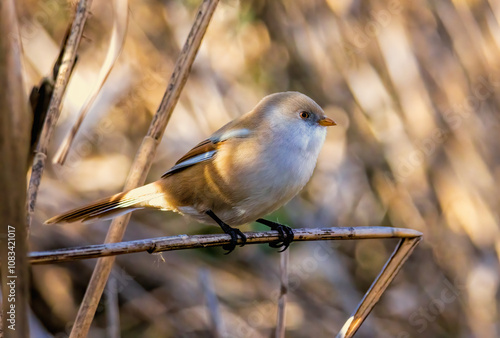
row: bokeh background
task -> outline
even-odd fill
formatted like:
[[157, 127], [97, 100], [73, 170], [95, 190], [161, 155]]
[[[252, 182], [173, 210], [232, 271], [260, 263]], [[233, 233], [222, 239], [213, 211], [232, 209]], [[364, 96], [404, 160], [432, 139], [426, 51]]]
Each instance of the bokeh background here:
[[[499, 256], [500, 250], [498, 182], [500, 178], [500, 2], [493, 0], [386, 1], [312, 0], [241, 1], [223, 0], [217, 9], [156, 156], [148, 181], [155, 180], [189, 149], [225, 123], [251, 109], [265, 94], [296, 89], [314, 98], [339, 125], [330, 129], [313, 178], [297, 198], [268, 218], [296, 227], [381, 226], [412, 228], [425, 233], [422, 241], [360, 330], [357, 337], [499, 337]], [[42, 226], [46, 218], [121, 190], [135, 154], [166, 87], [173, 66], [191, 26], [199, 1], [129, 0], [129, 27], [123, 52], [79, 134], [65, 166], [49, 166], [43, 178], [30, 239], [31, 251], [102, 243], [109, 225], [105, 222], [86, 225]], [[279, 286], [279, 253], [265, 245], [240, 247], [227, 257], [220, 248], [170, 252], [160, 255], [136, 254], [117, 257], [114, 290], [118, 291], [121, 336], [126, 337], [201, 337], [211, 335], [200, 272], [208, 272], [218, 299], [228, 337], [268, 337], [274, 330]], [[369, 286], [398, 242], [393, 240], [358, 241], [293, 243], [290, 249], [290, 287], [286, 329], [288, 337], [335, 336]], [[34, 336], [67, 337], [96, 260], [32, 267], [31, 304]], [[18, 4], [22, 32], [27, 92], [49, 73], [75, 8], [73, 3], [60, 0], [26, 0]], [[48, 155], [53, 156], [95, 81], [107, 50], [113, 19], [109, 2], [94, 1], [79, 53], [79, 59], [64, 102], [63, 111]], [[218, 228], [208, 227], [172, 213], [141, 211], [134, 213], [124, 239], [129, 240], [171, 235], [219, 232]], [[90, 337], [107, 336], [105, 296], [94, 319]], [[248, 225], [243, 230], [265, 230], [264, 226]]]

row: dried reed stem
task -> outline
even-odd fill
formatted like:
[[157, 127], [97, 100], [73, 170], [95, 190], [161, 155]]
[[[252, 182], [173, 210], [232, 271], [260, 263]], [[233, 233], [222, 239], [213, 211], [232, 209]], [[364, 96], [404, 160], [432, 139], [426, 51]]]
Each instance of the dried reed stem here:
[[224, 337], [224, 327], [218, 301], [210, 275], [209, 269], [202, 269], [199, 276], [200, 282], [205, 298], [211, 324], [211, 337], [220, 338]]
[[55, 126], [60, 114], [62, 99], [66, 90], [75, 60], [76, 54], [83, 31], [86, 20], [88, 16], [92, 0], [80, 0], [77, 6], [75, 17], [73, 21], [68, 39], [64, 51], [61, 64], [57, 75], [52, 97], [50, 101], [47, 114], [35, 153], [28, 190], [28, 221], [27, 223], [29, 228], [36, 203], [37, 194], [43, 173], [46, 159], [48, 146]]
[[288, 271], [289, 254], [289, 250], [286, 250], [280, 254], [280, 294], [278, 302], [278, 306], [277, 321], [275, 335], [276, 338], [284, 338], [285, 336], [286, 313], [286, 309], [288, 288], [288, 277], [289, 269]]
[[28, 165], [28, 156], [30, 145], [30, 133], [32, 117], [28, 107], [23, 83], [21, 38], [18, 24], [15, 1], [9, 0], [3, 0], [0, 4], [0, 162], [0, 260], [3, 264], [0, 273], [2, 294], [1, 311], [2, 312], [0, 328], [3, 327], [3, 334], [6, 338], [29, 337], [29, 279], [27, 253], [28, 249], [26, 215], [26, 179], [25, 175]]
[[[352, 337], [362, 324], [405, 262], [422, 238], [422, 233], [411, 229], [383, 227], [341, 227], [335, 228], [294, 229], [295, 241], [338, 240], [348, 240], [400, 238], [401, 240], [379, 275], [369, 289], [353, 314], [346, 323], [337, 337], [341, 338]], [[226, 234], [212, 234], [191, 236], [183, 235], [148, 239], [71, 248], [42, 252], [33, 252], [29, 254], [30, 264], [46, 264], [132, 253], [147, 251], [151, 253], [187, 249], [220, 246], [230, 243], [230, 236]], [[288, 250], [282, 254], [280, 265], [281, 272], [280, 276], [281, 290], [278, 305], [278, 318], [276, 330], [276, 337], [283, 337], [285, 328], [285, 313], [288, 282]], [[246, 232], [247, 244], [254, 244], [269, 243], [279, 238], [277, 231], [269, 231], [265, 232]], [[214, 313], [212, 308], [211, 313], [214, 321]]]
[[345, 324], [337, 336], [337, 338], [348, 338], [353, 336], [379, 300], [381, 296], [398, 273], [405, 261], [406, 261], [422, 238], [421, 236], [411, 238], [402, 238], [398, 245], [384, 266], [382, 270], [370, 287], [354, 312]]
[[54, 157], [53, 162], [58, 164], [63, 165], [75, 138], [82, 123], [108, 77], [115, 63], [123, 48], [128, 25], [128, 0], [116, 0], [112, 2], [114, 17], [112, 33], [107, 54], [95, 84], [93, 88], [82, 107], [74, 124], [59, 147]]
[[[190, 236], [184, 235], [154, 238], [115, 243], [111, 243], [61, 249], [52, 251], [31, 252], [29, 256], [31, 264], [46, 264], [117, 255], [141, 252], [147, 251], [151, 253], [197, 248], [220, 246], [230, 243], [230, 236], [226, 234], [211, 234]], [[414, 238], [422, 236], [420, 232], [410, 229], [383, 227], [339, 227], [335, 228], [294, 229], [294, 241], [341, 240], [375, 239], [392, 238]], [[256, 244], [269, 243], [278, 239], [278, 231], [267, 231], [265, 232], [246, 232], [247, 244]]]
[[[124, 190], [128, 190], [143, 184], [149, 171], [158, 145], [189, 74], [193, 62], [214, 11], [219, 0], [204, 0], [199, 9], [194, 23], [172, 73], [170, 81], [161, 103], [152, 121], [147, 135], [138, 151], [125, 185]], [[106, 257], [98, 260], [90, 281], [70, 335], [71, 338], [86, 337], [100, 298], [114, 262], [114, 257]], [[130, 214], [113, 219], [106, 238], [106, 243], [112, 243], [120, 241], [123, 237], [126, 227], [130, 218]]]
[[106, 317], [106, 336], [109, 338], [120, 338], [120, 317], [119, 313], [118, 288], [118, 284], [115, 276], [111, 275], [107, 282], [105, 291]]

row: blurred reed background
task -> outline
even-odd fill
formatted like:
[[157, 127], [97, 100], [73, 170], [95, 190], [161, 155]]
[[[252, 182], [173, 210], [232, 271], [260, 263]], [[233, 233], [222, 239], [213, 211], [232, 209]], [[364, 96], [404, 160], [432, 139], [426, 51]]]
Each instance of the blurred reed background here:
[[[284, 208], [267, 218], [297, 227], [388, 226], [412, 228], [424, 232], [424, 239], [360, 330], [357, 337], [499, 337], [499, 258], [500, 250], [498, 181], [500, 177], [500, 3], [494, 0], [446, 1], [351, 1], [347, 0], [253, 1], [224, 0], [218, 6], [186, 86], [165, 133], [148, 181], [154, 181], [190, 148], [226, 122], [252, 108], [263, 96], [277, 91], [298, 90], [314, 98], [339, 125], [330, 129], [313, 178], [304, 191]], [[55, 214], [120, 191], [138, 147], [163, 94], [176, 59], [192, 23], [199, 1], [153, 1], [130, 0], [130, 21], [124, 49], [110, 77], [85, 122], [64, 167], [49, 166], [43, 178], [30, 240], [32, 251], [102, 243], [107, 230], [107, 222], [86, 225], [42, 226], [44, 220]], [[219, 302], [227, 337], [268, 337], [274, 329], [279, 288], [279, 253], [265, 245], [241, 247], [227, 257], [220, 248], [170, 252], [155, 256], [144, 253], [118, 257], [114, 273], [118, 292], [122, 337], [207, 337], [210, 326], [199, 276], [202, 269], [208, 268]], [[336, 334], [380, 270], [397, 241], [367, 240], [363, 241], [294, 243], [290, 249], [290, 288], [286, 328], [288, 337], [322, 337]], [[51, 333], [60, 338], [68, 335], [96, 260], [69, 263], [32, 267], [32, 310], [41, 327], [32, 334]], [[49, 72], [74, 11], [73, 4], [62, 0], [24, 0], [19, 6], [23, 41], [27, 91]], [[108, 2], [94, 1], [73, 75], [49, 155], [53, 156], [95, 80], [106, 53], [112, 21]], [[220, 232], [218, 228], [205, 226], [171, 213], [136, 211], [126, 233], [126, 240], [172, 235]], [[106, 337], [106, 309], [102, 300], [89, 336]], [[243, 230], [265, 229], [258, 225], [248, 225]]]

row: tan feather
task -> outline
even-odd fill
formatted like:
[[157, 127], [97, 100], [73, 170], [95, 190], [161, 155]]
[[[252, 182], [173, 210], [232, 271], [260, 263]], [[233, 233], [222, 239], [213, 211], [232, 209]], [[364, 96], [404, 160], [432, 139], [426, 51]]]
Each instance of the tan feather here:
[[99, 219], [109, 219], [117, 216], [126, 213], [142, 208], [148, 208], [168, 210], [171, 208], [164, 198], [159, 198], [164, 196], [161, 185], [155, 182], [126, 192], [120, 193], [100, 200], [89, 205], [71, 210], [63, 214], [48, 219], [44, 224], [69, 223], [80, 221], [84, 222], [95, 221]]

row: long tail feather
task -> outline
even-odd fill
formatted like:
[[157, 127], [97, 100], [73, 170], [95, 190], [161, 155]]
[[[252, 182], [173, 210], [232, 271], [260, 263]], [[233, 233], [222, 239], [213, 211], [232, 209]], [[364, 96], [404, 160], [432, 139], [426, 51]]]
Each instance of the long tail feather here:
[[100, 200], [86, 206], [74, 209], [60, 215], [55, 216], [45, 221], [45, 224], [66, 223], [70, 223], [79, 221], [86, 222], [113, 218], [119, 215], [143, 208], [151, 208], [167, 210], [171, 209], [165, 199], [160, 197], [164, 196], [161, 186], [155, 182], [129, 191], [120, 193]]

